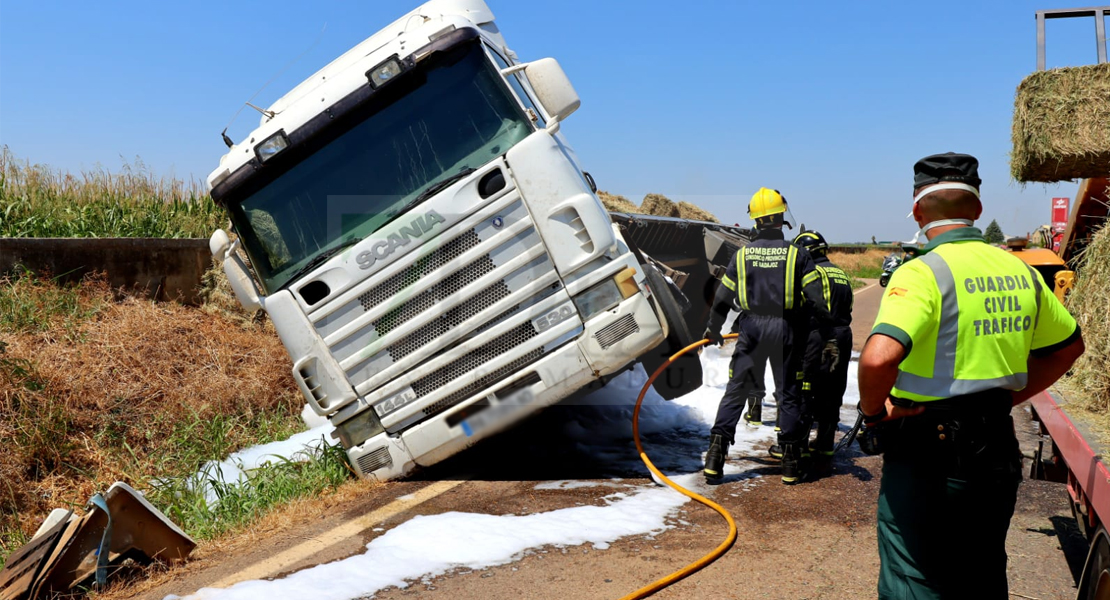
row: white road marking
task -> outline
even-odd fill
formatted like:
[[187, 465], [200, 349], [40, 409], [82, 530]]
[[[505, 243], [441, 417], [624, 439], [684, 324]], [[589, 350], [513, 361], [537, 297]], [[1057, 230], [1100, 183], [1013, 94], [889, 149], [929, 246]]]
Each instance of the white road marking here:
[[870, 285], [866, 287], [855, 291], [853, 295], [857, 295], [872, 288], [877, 286], [879, 284], [875, 283]]

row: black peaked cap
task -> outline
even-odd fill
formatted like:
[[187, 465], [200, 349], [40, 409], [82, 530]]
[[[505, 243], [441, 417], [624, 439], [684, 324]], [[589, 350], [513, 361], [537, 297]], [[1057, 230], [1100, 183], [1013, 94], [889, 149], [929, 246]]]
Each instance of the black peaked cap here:
[[931, 155], [921, 159], [914, 165], [914, 189], [941, 182], [952, 182], [965, 183], [978, 188], [981, 184], [981, 180], [978, 175], [978, 160], [971, 155], [948, 152], [948, 153]]

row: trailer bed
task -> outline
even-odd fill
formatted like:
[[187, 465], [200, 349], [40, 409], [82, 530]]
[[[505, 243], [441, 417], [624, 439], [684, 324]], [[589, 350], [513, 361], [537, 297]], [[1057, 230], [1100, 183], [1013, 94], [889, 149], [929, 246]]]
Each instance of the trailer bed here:
[[[1030, 399], [1035, 418], [1040, 422], [1042, 433], [1051, 436], [1051, 457], [1045, 457], [1043, 448], [1038, 451], [1039, 455], [1034, 463], [1033, 477], [1065, 481], [1080, 526], [1088, 535], [1110, 519], [1110, 471], [1103, 459], [1106, 447], [1089, 425], [1089, 417], [1082, 411], [1070, 406], [1067, 397], [1055, 387]], [[1045, 469], [1038, 473], [1043, 464]]]

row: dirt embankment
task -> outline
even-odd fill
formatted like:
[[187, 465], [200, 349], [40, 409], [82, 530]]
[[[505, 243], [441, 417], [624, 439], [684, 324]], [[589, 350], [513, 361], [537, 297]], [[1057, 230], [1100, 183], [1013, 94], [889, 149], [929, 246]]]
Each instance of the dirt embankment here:
[[283, 437], [301, 426], [299, 415], [303, 403], [294, 388], [285, 352], [271, 326], [219, 310], [217, 302], [202, 310], [171, 302], [156, 303], [116, 293], [100, 281], [65, 287], [28, 275], [0, 280], [0, 438], [6, 441], [0, 468], [0, 561], [26, 541], [53, 507], [82, 507], [92, 494], [120, 479], [143, 491], [153, 479], [191, 473], [204, 461], [223, 458], [227, 452], [259, 442], [258, 436]]

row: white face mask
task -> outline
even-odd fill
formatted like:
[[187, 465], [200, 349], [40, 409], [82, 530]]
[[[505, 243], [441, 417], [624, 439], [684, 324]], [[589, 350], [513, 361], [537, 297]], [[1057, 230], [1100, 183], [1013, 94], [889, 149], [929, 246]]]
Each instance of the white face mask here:
[[[943, 190], [956, 189], [972, 192], [977, 198], [981, 197], [978, 189], [968, 184], [953, 182], [944, 182], [925, 187], [921, 192], [914, 197], [914, 205], [924, 197], [934, 192]], [[974, 225], [974, 221], [967, 219], [944, 219], [931, 222], [926, 224], [915, 234], [914, 243], [917, 244], [921, 234], [927, 233], [930, 230], [939, 227], [950, 225], [963, 225], [970, 226]], [[914, 215], [912, 211], [907, 216], [908, 219]]]

